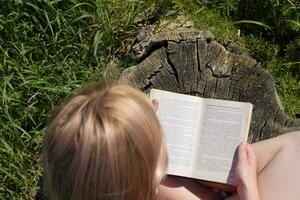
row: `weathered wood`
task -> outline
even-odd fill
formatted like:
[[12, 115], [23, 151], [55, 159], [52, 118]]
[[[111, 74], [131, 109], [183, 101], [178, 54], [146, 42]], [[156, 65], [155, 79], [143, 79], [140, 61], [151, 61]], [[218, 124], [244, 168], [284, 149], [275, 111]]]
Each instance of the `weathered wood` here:
[[256, 61], [248, 56], [247, 52], [236, 46], [228, 48], [236, 52], [230, 52], [223, 46], [214, 41], [214, 37], [212, 33], [205, 31], [197, 31], [196, 29], [183, 27], [183, 28], [150, 34], [139, 39], [133, 48], [136, 54], [137, 59], [142, 60], [139, 64], [124, 70], [121, 79], [128, 81], [130, 84], [147, 92], [152, 88], [162, 89], [180, 93], [204, 97], [237, 101], [251, 102], [254, 106], [249, 136], [249, 141], [253, 142], [273, 137], [288, 131], [296, 130], [300, 128], [300, 120], [291, 117], [285, 114], [273, 83], [272, 77], [260, 67]]

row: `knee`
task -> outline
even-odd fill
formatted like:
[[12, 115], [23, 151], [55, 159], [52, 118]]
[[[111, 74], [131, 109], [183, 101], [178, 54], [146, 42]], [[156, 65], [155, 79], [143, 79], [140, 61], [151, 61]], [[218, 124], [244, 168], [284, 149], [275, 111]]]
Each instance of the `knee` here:
[[297, 132], [294, 132], [295, 138], [295, 142], [296, 140], [297, 146], [299, 146], [300, 148], [300, 131], [295, 131]]
[[297, 131], [293, 132], [287, 133], [286, 138], [285, 145], [290, 146], [288, 147], [292, 146], [299, 147], [300, 149], [300, 131]]

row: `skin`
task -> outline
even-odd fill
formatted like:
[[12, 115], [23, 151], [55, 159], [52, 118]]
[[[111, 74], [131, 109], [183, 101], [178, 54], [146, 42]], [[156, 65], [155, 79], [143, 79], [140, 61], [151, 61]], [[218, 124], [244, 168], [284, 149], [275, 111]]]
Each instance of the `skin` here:
[[[168, 176], [161, 186], [159, 186], [157, 191], [158, 199], [163, 200], [183, 200], [181, 199], [190, 200], [218, 200], [223, 198], [219, 193], [215, 192], [208, 187], [201, 185], [192, 179], [185, 178], [172, 176]], [[240, 144], [238, 151], [238, 162], [236, 170], [237, 194], [239, 196], [232, 199], [251, 200], [259, 200], [259, 193], [257, 181], [257, 159], [254, 151], [251, 145], [245, 142]], [[153, 98], [152, 102], [154, 110], [157, 111], [159, 104], [158, 100], [154, 99]], [[230, 198], [227, 199], [230, 200]]]
[[300, 192], [299, 188], [300, 182], [300, 138], [300, 131], [296, 132], [293, 132], [281, 135], [281, 136], [259, 142], [252, 145], [254, 149], [258, 159], [258, 184], [260, 191], [261, 199], [266, 200], [280, 200], [284, 199], [293, 200], [300, 200]]
[[238, 153], [238, 162], [236, 171], [237, 185], [237, 192], [239, 199], [246, 200], [259, 200], [259, 193], [257, 181], [257, 159], [254, 150], [250, 144], [244, 142], [239, 146]]
[[197, 200], [201, 199], [206, 200], [218, 200], [222, 199], [219, 193], [215, 192], [209, 188], [206, 187], [198, 184], [194, 180], [182, 177], [168, 176], [165, 182], [161, 185], [159, 187], [158, 199], [161, 200], [177, 200], [181, 199], [190, 200]]
[[[300, 132], [295, 132], [287, 133], [277, 137], [265, 140], [252, 144], [252, 146], [257, 157], [257, 168], [258, 176], [257, 178], [260, 198], [264, 200], [280, 200], [284, 199], [293, 200], [300, 200], [300, 192], [299, 188], [300, 182], [300, 137]], [[236, 195], [235, 195], [226, 200], [239, 200], [240, 198]]]
[[[236, 172], [237, 186], [237, 196], [227, 198], [227, 200], [235, 199], [248, 200], [259, 200], [259, 192], [257, 182], [257, 163], [255, 154], [253, 149], [250, 145], [246, 143], [242, 143], [239, 147], [239, 154], [237, 168]], [[163, 184], [159, 186], [159, 191], [158, 196], [160, 200], [183, 200], [181, 199], [190, 200], [219, 200], [223, 198], [219, 193], [215, 192], [208, 187], [199, 184], [192, 179], [185, 178], [172, 176], [168, 176], [166, 180]]]
[[[280, 136], [258, 142], [250, 145], [246, 143], [239, 145], [239, 151], [238, 164], [236, 173], [237, 185], [237, 193], [225, 199], [227, 200], [257, 200], [261, 199], [266, 200], [280, 200], [284, 199], [293, 200], [300, 200], [300, 192], [299, 188], [300, 182], [300, 131], [297, 131], [284, 134]], [[219, 199], [215, 194], [211, 194], [211, 189], [209, 193], [204, 189], [199, 189], [201, 192], [196, 192], [188, 186], [187, 182], [181, 182], [181, 190], [174, 190], [173, 196], [167, 196], [173, 190], [167, 190], [166, 199], [175, 200], [181, 198], [177, 198], [177, 194], [186, 195], [186, 197], [180, 197], [183, 199]], [[232, 189], [222, 185], [198, 180], [197, 182], [201, 184], [200, 188], [204, 186], [207, 188], [216, 188], [225, 191], [232, 191]], [[191, 192], [195, 196], [190, 196]], [[158, 108], [158, 101], [157, 103], [156, 108]]]

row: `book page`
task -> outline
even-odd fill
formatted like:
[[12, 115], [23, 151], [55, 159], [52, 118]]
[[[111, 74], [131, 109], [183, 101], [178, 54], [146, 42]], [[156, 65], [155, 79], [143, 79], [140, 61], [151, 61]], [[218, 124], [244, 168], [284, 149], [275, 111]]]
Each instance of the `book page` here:
[[236, 149], [242, 140], [247, 140], [252, 108], [252, 104], [248, 103], [237, 102], [212, 99], [204, 99], [203, 114], [200, 130], [200, 141], [197, 149], [198, 153], [193, 164], [194, 171], [193, 175], [200, 179], [201, 179], [224, 183], [233, 184], [234, 166], [235, 168], [236, 160], [234, 157]]
[[192, 169], [192, 158], [194, 157], [193, 152], [195, 148], [197, 140], [195, 139], [198, 131], [198, 126], [197, 122], [199, 121], [200, 107], [199, 98], [197, 97], [187, 95], [172, 93], [170, 92], [152, 89], [150, 93], [150, 98], [153, 99], [153, 98], [158, 99], [159, 103], [159, 107], [157, 113], [159, 119], [162, 126], [166, 141], [169, 160], [167, 172], [168, 174], [191, 177]]

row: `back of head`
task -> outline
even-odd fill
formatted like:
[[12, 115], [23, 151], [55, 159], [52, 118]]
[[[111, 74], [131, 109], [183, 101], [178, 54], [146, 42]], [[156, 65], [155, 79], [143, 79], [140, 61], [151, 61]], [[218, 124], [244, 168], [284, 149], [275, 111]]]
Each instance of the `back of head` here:
[[89, 86], [81, 92], [73, 97], [64, 105], [59, 110], [53, 117], [47, 128], [43, 150], [46, 194], [49, 199], [87, 199], [91, 200], [95, 199], [108, 200], [141, 200], [154, 199], [155, 193], [155, 188], [158, 183], [154, 176], [158, 165], [159, 159], [163, 146], [162, 136], [160, 130], [160, 126], [151, 104], [142, 93], [128, 86], [103, 83], [100, 85]]

